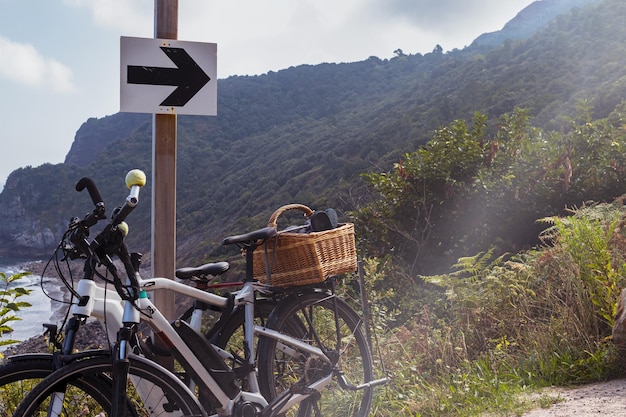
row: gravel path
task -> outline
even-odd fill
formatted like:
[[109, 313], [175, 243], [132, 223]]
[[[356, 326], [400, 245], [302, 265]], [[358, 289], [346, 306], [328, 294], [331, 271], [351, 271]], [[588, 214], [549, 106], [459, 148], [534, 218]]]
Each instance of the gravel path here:
[[626, 379], [619, 379], [611, 381], [586, 385], [574, 388], [555, 388], [547, 390], [544, 394], [564, 400], [557, 403], [546, 409], [537, 409], [522, 415], [525, 417], [565, 417], [574, 416], [578, 417], [605, 416], [626, 416]]

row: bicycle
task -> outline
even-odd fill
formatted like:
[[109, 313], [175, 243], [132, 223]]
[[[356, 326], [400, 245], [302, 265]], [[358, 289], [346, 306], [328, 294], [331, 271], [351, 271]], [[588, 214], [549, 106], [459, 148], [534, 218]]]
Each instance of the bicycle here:
[[[72, 294], [71, 310], [72, 316], [64, 327], [62, 344], [56, 325], [44, 325], [55, 353], [24, 354], [8, 357], [0, 367], [0, 417], [11, 415], [17, 404], [13, 403], [14, 399], [23, 397], [32, 386], [65, 364], [74, 348], [76, 335], [80, 327], [91, 316], [103, 322], [107, 331], [109, 340], [115, 340], [117, 331], [122, 327], [123, 308], [118, 292], [96, 284], [93, 276], [97, 274], [91, 258], [82, 252], [90, 245], [86, 240], [90, 228], [100, 220], [105, 219], [103, 201], [93, 181], [85, 177], [76, 184], [77, 192], [87, 188], [95, 207], [83, 220], [74, 217], [50, 261]], [[180, 268], [176, 272], [177, 278], [188, 281], [192, 280], [205, 291], [217, 288], [234, 287], [240, 283], [215, 284], [210, 285], [209, 281], [214, 277], [218, 277], [229, 269], [228, 262], [218, 262], [195, 267]], [[215, 325], [206, 335], [220, 350], [222, 357], [236, 364], [238, 360], [225, 350], [229, 341], [243, 321], [243, 311], [239, 308], [228, 313], [230, 319], [227, 325]], [[63, 261], [71, 259], [85, 258], [84, 276], [75, 287], [67, 281], [60, 271], [59, 252]], [[199, 331], [207, 306], [195, 302], [179, 319], [188, 320], [193, 328]], [[99, 247], [103, 254], [114, 254], [119, 247], [119, 239], [101, 239]], [[269, 300], [257, 304], [257, 316], [263, 319], [268, 317], [273, 305]], [[138, 339], [133, 341], [133, 345], [144, 354], [154, 358], [156, 348], [142, 343]], [[140, 258], [139, 254], [132, 254], [131, 258], [135, 271], [139, 266]], [[158, 354], [164, 356], [170, 354], [159, 349]], [[103, 383], [90, 381], [91, 387]], [[133, 197], [129, 197], [132, 203], [137, 204]], [[130, 172], [128, 178], [133, 178]], [[141, 178], [143, 174], [137, 174]]]
[[[74, 316], [66, 326], [64, 344], [53, 353], [28, 353], [16, 355], [6, 358], [4, 363], [0, 367], [0, 417], [6, 417], [12, 415], [15, 407], [20, 403], [12, 402], [18, 398], [23, 398], [32, 386], [62, 366], [73, 349], [73, 339], [71, 335], [76, 333], [84, 318]], [[103, 320], [105, 313], [108, 318], [104, 321], [110, 337], [119, 329], [114, 323], [121, 323], [122, 309], [116, 292], [97, 286], [93, 312], [88, 316]], [[224, 358], [236, 363], [237, 359], [226, 351], [230, 346], [229, 342], [237, 332], [237, 328], [243, 323], [242, 310], [236, 311], [226, 327], [213, 337], [216, 326], [205, 334], [221, 351]], [[182, 314], [181, 319], [189, 321], [192, 328], [199, 330], [205, 308], [201, 305], [195, 305]], [[210, 263], [196, 268], [185, 268], [177, 271], [177, 276], [192, 274], [197, 279], [204, 281], [211, 271], [216, 266]], [[263, 303], [259, 305], [260, 312], [256, 315], [262, 318], [267, 318], [273, 307], [272, 303]], [[146, 356], [146, 349], [150, 353], [149, 357], [153, 358], [155, 348], [140, 343], [142, 354]], [[159, 356], [167, 356], [166, 352], [158, 351]], [[49, 338], [54, 339], [54, 331]], [[215, 288], [209, 285], [207, 289]]]
[[[203, 414], [205, 410], [213, 409], [223, 416], [273, 416], [281, 414], [318, 415], [327, 403], [321, 400], [325, 389], [342, 390], [351, 395], [337, 396], [333, 400], [356, 404], [351, 415], [364, 416], [369, 412], [373, 387], [386, 383], [386, 378], [373, 380], [371, 356], [360, 317], [349, 305], [334, 294], [332, 290], [309, 287], [291, 289], [276, 289], [257, 282], [253, 275], [253, 253], [260, 243], [278, 235], [276, 228], [267, 227], [247, 234], [229, 237], [223, 243], [237, 245], [244, 251], [246, 259], [246, 273], [242, 289], [231, 297], [207, 293], [164, 278], [142, 279], [136, 272], [127, 269], [128, 281], [123, 285], [115, 272], [116, 289], [125, 302], [124, 321], [113, 353], [100, 352], [91, 357], [80, 357], [52, 374], [31, 391], [15, 412], [20, 416], [37, 415], [39, 408], [49, 402], [50, 396], [69, 384], [79, 388], [84, 378], [108, 378], [107, 400], [84, 390], [104, 411], [116, 416], [123, 415], [141, 401], [145, 410], [151, 410], [151, 398], [138, 388], [159, 388], [171, 395], [170, 412], [177, 408], [184, 414]], [[178, 292], [219, 308], [231, 305], [243, 307], [245, 312], [244, 332], [246, 391], [237, 384], [234, 371], [205, 339], [182, 321], [170, 324], [148, 298], [146, 290], [166, 290]], [[127, 348], [141, 316], [172, 351], [177, 360], [190, 372], [200, 394], [196, 396], [170, 372], [129, 352]], [[254, 307], [257, 293], [280, 294], [281, 306], [272, 312], [268, 326], [254, 324]], [[130, 385], [138, 389], [131, 407], [127, 390]], [[254, 337], [258, 338], [259, 364], [271, 364], [257, 369]], [[274, 391], [274, 380], [279, 374], [285, 386]], [[150, 382], [144, 386], [137, 382], [137, 377], [146, 377]], [[297, 368], [285, 368], [283, 358], [295, 364]], [[346, 354], [357, 360], [347, 361]], [[349, 368], [343, 369], [343, 364], [352, 364]], [[328, 338], [335, 340], [332, 344], [327, 342]], [[259, 381], [264, 385], [262, 394]], [[332, 331], [326, 331], [329, 324]]]

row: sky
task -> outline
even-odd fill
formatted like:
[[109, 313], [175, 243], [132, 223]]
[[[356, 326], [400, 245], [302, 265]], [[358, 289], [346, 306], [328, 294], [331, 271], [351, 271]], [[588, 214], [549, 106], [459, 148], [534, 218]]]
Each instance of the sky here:
[[[62, 163], [80, 126], [90, 118], [100, 118], [120, 112], [120, 37], [154, 38], [154, 0], [0, 0], [0, 190], [12, 171], [21, 167]], [[446, 51], [467, 46], [480, 34], [499, 30], [532, 0], [178, 0], [178, 40], [217, 44], [217, 81], [232, 75], [256, 75], [304, 64], [355, 62], [376, 56], [382, 59], [393, 58], [395, 50], [400, 49], [406, 54], [429, 53], [439, 44]]]

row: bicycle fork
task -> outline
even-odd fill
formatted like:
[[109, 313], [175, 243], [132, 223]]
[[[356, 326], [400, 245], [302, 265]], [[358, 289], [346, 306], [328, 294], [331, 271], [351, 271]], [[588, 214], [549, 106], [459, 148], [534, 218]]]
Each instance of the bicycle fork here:
[[113, 358], [114, 361], [112, 369], [113, 383], [113, 397], [111, 415], [114, 417], [126, 417], [127, 403], [127, 396], [126, 392], [127, 388], [130, 363], [128, 358], [131, 350], [131, 338], [133, 337], [135, 328], [140, 323], [140, 312], [134, 308], [133, 303], [127, 300], [124, 307], [123, 326], [119, 331], [117, 335], [117, 341]]
[[[54, 370], [58, 369], [64, 365], [65, 358], [73, 352], [77, 332], [84, 321], [95, 312], [101, 316], [109, 325], [107, 329], [121, 326], [118, 317], [122, 315], [122, 311], [117, 294], [97, 287], [94, 281], [88, 278], [84, 278], [79, 281], [77, 286], [78, 302], [72, 306], [72, 316], [64, 329], [65, 335], [61, 349], [61, 351], [54, 354]], [[59, 387], [50, 397], [50, 402], [48, 408], [48, 417], [56, 417], [62, 414], [66, 385]], [[105, 314], [107, 307], [111, 313], [108, 317]], [[54, 339], [51, 333], [50, 340]]]

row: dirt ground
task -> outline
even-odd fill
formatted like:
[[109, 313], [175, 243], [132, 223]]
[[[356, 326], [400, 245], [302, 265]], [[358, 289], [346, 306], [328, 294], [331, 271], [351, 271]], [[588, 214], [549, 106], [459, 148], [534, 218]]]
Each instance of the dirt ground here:
[[547, 390], [544, 394], [554, 398], [558, 398], [562, 400], [549, 408], [543, 409], [535, 409], [523, 415], [525, 417], [564, 417], [575, 416], [580, 417], [603, 416], [626, 416], [626, 379], [619, 379], [611, 381], [586, 385], [574, 388], [554, 388]]

